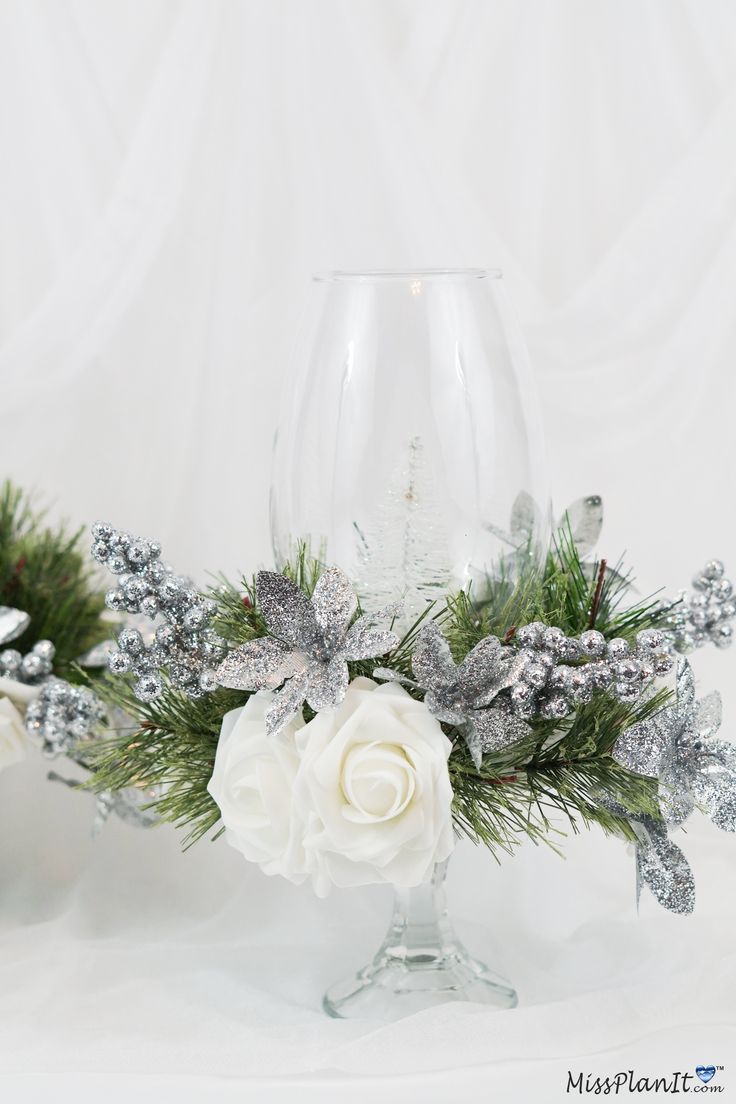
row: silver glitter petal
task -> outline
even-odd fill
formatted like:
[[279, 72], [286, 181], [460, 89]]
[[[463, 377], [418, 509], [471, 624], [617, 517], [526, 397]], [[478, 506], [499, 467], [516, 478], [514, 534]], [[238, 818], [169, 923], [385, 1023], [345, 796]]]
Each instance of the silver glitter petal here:
[[362, 625], [357, 621], [347, 635], [341, 651], [345, 658], [356, 661], [372, 658], [387, 654], [395, 648], [399, 642], [398, 635], [389, 630], [384, 630], [372, 627], [370, 624]]
[[[455, 681], [462, 693], [473, 701], [496, 685], [503, 666], [503, 647], [497, 637], [490, 635], [480, 641], [468, 654], [454, 673]], [[487, 703], [478, 701], [478, 706]], [[493, 696], [498, 693], [497, 689]]]
[[309, 681], [309, 674], [305, 671], [289, 679], [284, 686], [275, 696], [265, 715], [266, 731], [268, 735], [275, 735], [297, 714], [304, 702]]
[[[394, 682], [408, 686], [414, 689], [420, 689], [417, 683], [413, 680], [401, 675], [401, 674], [388, 668], [376, 667], [372, 673], [374, 678], [381, 681]], [[349, 656], [346, 658], [353, 658]]]
[[482, 754], [500, 750], [517, 742], [530, 734], [532, 730], [529, 725], [511, 713], [498, 709], [473, 710], [466, 740], [476, 767], [480, 768]]
[[696, 703], [694, 721], [696, 729], [701, 739], [709, 740], [719, 731], [722, 721], [722, 700], [719, 691], [714, 691]]
[[618, 738], [612, 750], [612, 757], [620, 764], [634, 773], [653, 777], [657, 777], [664, 764], [672, 756], [678, 723], [678, 715], [674, 708], [666, 707], [649, 719], [630, 726]]
[[132, 786], [113, 793], [113, 810], [119, 819], [136, 827], [150, 827], [158, 823], [160, 819], [152, 802], [156, 801], [161, 796], [162, 792], [159, 787], [151, 787], [144, 789]]
[[511, 648], [501, 648], [498, 653], [499, 665], [493, 679], [490, 679], [484, 692], [479, 694], [475, 703], [476, 707], [482, 707], [491, 703], [502, 690], [508, 689], [518, 682], [527, 664], [527, 657]]
[[295, 647], [306, 648], [312, 645], [317, 635], [317, 623], [314, 609], [308, 597], [289, 579], [279, 573], [267, 571], [259, 571], [256, 578], [256, 590], [258, 603], [270, 632]]
[[323, 640], [328, 650], [333, 651], [344, 638], [348, 626], [357, 609], [357, 598], [344, 572], [337, 567], [330, 567], [320, 577], [315, 587], [312, 599], [312, 605], [317, 625], [321, 632]]
[[677, 694], [677, 713], [684, 717], [693, 711], [695, 700], [695, 686], [693, 670], [688, 660], [680, 657], [677, 664], [676, 680]]
[[695, 806], [695, 802], [689, 788], [689, 778], [674, 764], [667, 764], [660, 774], [660, 781], [657, 798], [661, 813], [667, 825], [678, 826], [684, 823], [692, 812]]
[[345, 696], [349, 682], [349, 674], [347, 664], [342, 656], [338, 655], [332, 658], [328, 663], [317, 665], [310, 670], [307, 697], [308, 705], [317, 712], [340, 705]]
[[468, 719], [467, 711], [456, 706], [450, 696], [442, 692], [426, 691], [424, 700], [430, 712], [439, 720], [449, 724], [461, 725]]
[[414, 675], [420, 685], [428, 689], [436, 689], [445, 687], [455, 679], [457, 668], [450, 651], [449, 645], [435, 622], [431, 621], [422, 627], [417, 637], [412, 658], [412, 667]]
[[668, 838], [665, 829], [647, 817], [643, 824], [647, 830], [650, 842], [637, 844], [637, 899], [642, 885], [646, 885], [664, 908], [676, 914], [688, 914], [693, 911], [695, 902], [695, 886], [692, 871], [681, 849]]
[[30, 624], [30, 618], [28, 614], [21, 610], [5, 606], [0, 606], [0, 646], [15, 639], [24, 633]]
[[223, 686], [241, 690], [272, 690], [279, 686], [285, 679], [304, 669], [304, 662], [282, 642], [269, 637], [265, 637], [250, 641], [229, 653], [216, 670], [215, 674], [218, 683]]
[[603, 524], [603, 505], [601, 497], [596, 494], [575, 500], [568, 508], [558, 524], [558, 528], [569, 529], [578, 554], [581, 558], [586, 556], [593, 550], [599, 539]]
[[699, 755], [698, 767], [691, 784], [694, 799], [703, 809], [717, 827], [730, 832], [736, 831], [736, 746], [724, 740], [712, 740]]
[[539, 524], [541, 519], [539, 509], [531, 496], [527, 492], [522, 490], [516, 497], [512, 506], [510, 523], [512, 542], [516, 547], [527, 544], [539, 530]]

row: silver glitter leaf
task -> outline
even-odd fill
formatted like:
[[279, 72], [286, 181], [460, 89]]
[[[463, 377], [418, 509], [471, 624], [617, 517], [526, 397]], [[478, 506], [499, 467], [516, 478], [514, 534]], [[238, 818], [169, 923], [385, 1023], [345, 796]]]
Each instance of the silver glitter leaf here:
[[648, 720], [632, 725], [619, 736], [612, 750], [612, 757], [620, 764], [634, 773], [647, 776], [657, 777], [673, 748], [678, 717], [674, 708], [668, 707], [663, 709]]
[[466, 740], [476, 767], [480, 769], [482, 754], [500, 750], [513, 744], [528, 736], [532, 731], [529, 725], [514, 715], [500, 709], [484, 709], [473, 712]]
[[303, 663], [299, 664], [298, 658], [283, 642], [267, 637], [248, 642], [229, 653], [216, 670], [216, 677], [219, 684], [233, 689], [254, 691], [275, 689], [288, 677], [292, 676], [304, 667]]
[[528, 543], [539, 529], [540, 512], [532, 497], [527, 492], [522, 490], [516, 497], [512, 506], [510, 523], [512, 543], [517, 546]]
[[720, 728], [722, 721], [722, 700], [719, 691], [714, 691], [698, 702], [695, 707], [695, 722], [696, 728], [701, 738], [707, 740], [713, 737]]
[[670, 840], [665, 831], [649, 821], [646, 825], [650, 838], [650, 843], [637, 845], [637, 886], [646, 885], [660, 904], [669, 911], [678, 914], [688, 914], [692, 912], [695, 904], [695, 887], [693, 874], [685, 856], [679, 847]]
[[663, 818], [668, 825], [679, 826], [689, 817], [695, 806], [694, 798], [690, 792], [688, 779], [683, 774], [676, 764], [669, 763], [664, 767], [660, 774], [660, 784], [658, 788], [658, 802]]
[[309, 680], [309, 676], [306, 671], [296, 675], [287, 681], [284, 686], [275, 696], [265, 715], [266, 731], [268, 735], [275, 735], [296, 715], [304, 702]]
[[5, 606], [0, 606], [0, 646], [15, 639], [24, 633], [30, 624], [30, 618], [28, 614], [21, 610]]
[[346, 659], [356, 661], [384, 655], [393, 650], [399, 643], [398, 635], [391, 631], [374, 628], [370, 623], [363, 625], [357, 622], [347, 634], [342, 651]]
[[432, 689], [446, 685], [456, 677], [457, 668], [451, 654], [449, 646], [436, 623], [431, 621], [422, 627], [418, 635], [412, 658], [412, 669], [415, 677], [421, 686]]
[[581, 558], [587, 555], [593, 550], [599, 539], [603, 523], [603, 505], [601, 497], [597, 495], [592, 495], [577, 500], [570, 505], [558, 524], [558, 528], [569, 528], [577, 551]]
[[714, 739], [700, 755], [699, 768], [692, 782], [692, 790], [695, 800], [704, 810], [716, 826], [725, 831], [736, 832], [736, 746], [726, 741]]
[[677, 690], [677, 710], [681, 717], [693, 711], [695, 700], [695, 688], [694, 675], [688, 659], [680, 658], [677, 664], [676, 682]]
[[450, 724], [461, 725], [468, 719], [469, 713], [467, 709], [453, 703], [452, 696], [444, 692], [425, 691], [425, 703], [432, 714], [439, 720]]
[[349, 684], [349, 674], [347, 664], [341, 655], [336, 655], [326, 664], [321, 664], [311, 669], [309, 676], [307, 699], [308, 704], [317, 712], [338, 705], [343, 700]]
[[[499, 682], [502, 646], [497, 637], [491, 635], [480, 641], [467, 655], [455, 672], [455, 678], [462, 686], [463, 692], [468, 698], [479, 699], [486, 692], [493, 690], [490, 700], [499, 692], [500, 686], [494, 689]], [[478, 699], [477, 706], [488, 704]]]
[[357, 609], [357, 599], [347, 577], [342, 570], [336, 567], [330, 567], [321, 575], [315, 587], [312, 599], [312, 605], [317, 625], [322, 633], [325, 644], [333, 649], [344, 636], [348, 626]]
[[294, 646], [302, 647], [315, 639], [317, 634], [317, 624], [315, 611], [308, 597], [290, 579], [279, 573], [267, 571], [259, 571], [256, 578], [256, 590], [258, 603], [269, 630], [275, 636]]

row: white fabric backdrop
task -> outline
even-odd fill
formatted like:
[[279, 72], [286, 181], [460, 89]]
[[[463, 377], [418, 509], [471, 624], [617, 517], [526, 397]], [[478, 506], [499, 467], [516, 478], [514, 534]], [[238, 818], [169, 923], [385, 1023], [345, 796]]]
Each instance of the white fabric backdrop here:
[[[662, 583], [676, 589], [708, 555], [721, 554], [736, 568], [736, 530], [732, 510], [736, 253], [736, 8], [726, 0], [455, 0], [149, 1], [1, 0], [0, 10], [0, 436], [4, 472], [49, 494], [75, 520], [107, 519], [159, 538], [183, 571], [251, 569], [269, 560], [267, 517], [268, 460], [281, 383], [308, 273], [326, 267], [498, 265], [504, 269], [539, 379], [556, 504], [596, 491], [606, 499], [605, 552], [628, 551], [644, 590]], [[567, 863], [532, 847], [498, 867], [468, 847], [455, 862], [451, 897], [474, 949], [492, 956], [491, 936], [521, 992], [523, 1008], [498, 1018], [476, 1008], [446, 1009], [387, 1029], [327, 1022], [318, 1013], [318, 993], [372, 948], [389, 906], [381, 891], [343, 893], [326, 902], [260, 876], [221, 844], [180, 855], [168, 829], [143, 836], [115, 823], [92, 845], [86, 800], [42, 783], [44, 765], [32, 760], [0, 778], [0, 1066], [9, 1099], [157, 1093], [159, 1100], [302, 1093], [353, 1094], [396, 1096], [448, 1099], [450, 1071], [462, 1091], [551, 1101], [563, 1096], [567, 1067], [609, 1073], [631, 1065], [651, 1074], [704, 1062], [736, 1057], [735, 963], [729, 931], [736, 917], [735, 842], [697, 819], [684, 842], [700, 882], [697, 915], [685, 921], [649, 909], [633, 917], [630, 855], [597, 833], [570, 842]], [[702, 687], [724, 689], [727, 716], [736, 717], [732, 655], [699, 656]]]

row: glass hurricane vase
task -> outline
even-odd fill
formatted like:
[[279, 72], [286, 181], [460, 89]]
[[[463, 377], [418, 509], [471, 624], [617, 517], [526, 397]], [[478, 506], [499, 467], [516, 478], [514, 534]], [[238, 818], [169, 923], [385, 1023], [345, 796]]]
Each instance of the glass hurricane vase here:
[[390, 1021], [450, 1001], [473, 1001], [501, 1009], [514, 1007], [517, 1003], [516, 993], [506, 980], [471, 956], [455, 934], [447, 909], [445, 884], [447, 865], [446, 861], [435, 866], [431, 881], [412, 889], [395, 889], [392, 919], [384, 941], [371, 962], [353, 977], [332, 986], [325, 995], [323, 1005], [326, 1012], [335, 1018], [362, 1018]]
[[336, 272], [315, 277], [305, 328], [288, 382], [277, 436], [271, 499], [271, 523], [276, 562], [283, 566], [304, 544], [316, 558], [340, 565], [356, 586], [366, 610], [405, 596], [406, 620], [411, 621], [433, 600], [471, 585], [479, 595], [487, 575], [501, 571], [512, 579], [521, 555], [543, 556], [549, 538], [549, 511], [540, 422], [523, 340], [506, 301], [501, 273], [487, 270], [436, 270], [420, 272]]
[[[411, 272], [336, 272], [314, 277], [309, 311], [282, 407], [276, 443], [271, 502], [272, 537], [278, 567], [294, 559], [301, 549], [325, 563], [339, 565], [352, 581], [366, 612], [403, 598], [405, 628], [432, 603], [465, 588], [480, 605], [489, 578], [510, 588], [527, 561], [545, 557], [549, 535], [549, 510], [540, 421], [523, 341], [506, 299], [500, 272], [481, 270], [432, 270]], [[373, 961], [354, 978], [329, 990], [324, 1007], [333, 1016], [365, 1015], [388, 1019], [447, 1000], [478, 1000], [503, 1008], [515, 1004], [515, 992], [494, 973], [470, 957], [454, 935], [446, 914], [443, 865], [425, 887], [397, 893], [393, 919], [387, 936]]]

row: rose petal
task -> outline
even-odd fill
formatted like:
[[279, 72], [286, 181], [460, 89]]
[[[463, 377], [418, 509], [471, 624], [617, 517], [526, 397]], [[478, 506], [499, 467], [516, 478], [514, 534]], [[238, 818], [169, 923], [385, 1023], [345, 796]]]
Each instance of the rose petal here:
[[297, 647], [306, 649], [310, 647], [317, 635], [315, 612], [307, 596], [289, 579], [279, 573], [261, 570], [257, 575], [256, 584], [257, 601], [269, 629], [274, 635]]
[[275, 689], [287, 678], [302, 668], [299, 658], [284, 644], [272, 638], [267, 637], [248, 642], [228, 654], [216, 671], [216, 677], [219, 684], [226, 687], [243, 690], [260, 690]]

